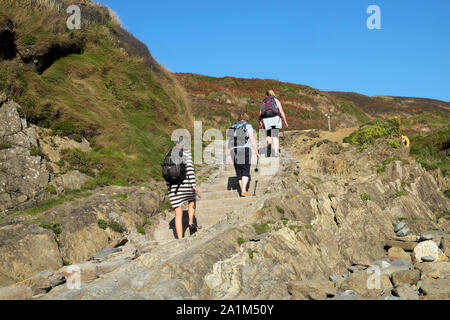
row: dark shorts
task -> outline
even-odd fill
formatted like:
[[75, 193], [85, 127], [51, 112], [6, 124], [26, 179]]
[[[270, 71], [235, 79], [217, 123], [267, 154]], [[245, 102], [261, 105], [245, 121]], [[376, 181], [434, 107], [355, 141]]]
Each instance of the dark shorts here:
[[272, 137], [277, 138], [279, 137], [279, 133], [280, 129], [274, 128], [275, 127], [268, 129], [266, 133], [267, 133], [267, 137]]
[[238, 180], [241, 180], [243, 176], [244, 177], [249, 177], [250, 179], [251, 157], [251, 149], [249, 148], [239, 148], [231, 151], [231, 155], [233, 160], [234, 166]]

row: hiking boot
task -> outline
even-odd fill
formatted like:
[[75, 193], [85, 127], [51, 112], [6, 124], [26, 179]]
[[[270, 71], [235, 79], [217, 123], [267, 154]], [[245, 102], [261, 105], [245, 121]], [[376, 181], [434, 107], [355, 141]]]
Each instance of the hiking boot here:
[[246, 197], [251, 197], [252, 195], [247, 192], [242, 192], [241, 196]]

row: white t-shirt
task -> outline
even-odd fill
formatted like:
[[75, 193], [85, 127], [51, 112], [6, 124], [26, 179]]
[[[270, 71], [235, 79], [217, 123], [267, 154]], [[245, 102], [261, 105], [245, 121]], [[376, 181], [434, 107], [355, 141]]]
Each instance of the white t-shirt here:
[[[281, 117], [277, 115], [278, 116], [263, 119], [264, 126], [266, 130], [272, 129], [273, 127], [277, 129], [282, 129], [282, 121]], [[281, 104], [280, 102], [276, 97], [275, 100], [277, 104], [279, 111], [281, 108]]]

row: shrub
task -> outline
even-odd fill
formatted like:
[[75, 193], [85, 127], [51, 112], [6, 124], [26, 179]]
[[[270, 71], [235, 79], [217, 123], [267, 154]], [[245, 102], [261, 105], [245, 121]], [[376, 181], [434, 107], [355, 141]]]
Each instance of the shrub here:
[[48, 186], [44, 189], [48, 192], [53, 195], [56, 195], [57, 194], [57, 190], [56, 190], [55, 186], [49, 184]]
[[241, 245], [249, 241], [241, 237], [237, 239], [238, 244]]
[[256, 250], [248, 249], [248, 254], [250, 259], [253, 259], [254, 258], [254, 254], [259, 252]]
[[75, 142], [82, 143], [82, 137], [80, 135], [76, 134], [73, 136], [73, 139]]
[[374, 143], [375, 139], [382, 137], [391, 136], [399, 136], [401, 127], [401, 121], [398, 117], [394, 117], [387, 120], [377, 120], [362, 127], [360, 129], [344, 139], [344, 142], [359, 146], [370, 145]]
[[7, 149], [11, 148], [13, 146], [9, 143], [5, 142], [0, 142], [0, 150]]
[[113, 221], [108, 224], [108, 226], [109, 228], [116, 232], [120, 232], [119, 233], [123, 231], [123, 230], [121, 226], [118, 222]]
[[360, 197], [363, 201], [367, 201], [371, 200], [371, 196], [367, 194], [361, 194]]
[[135, 224], [137, 232], [143, 235], [147, 234], [146, 233], [145, 228], [141, 225], [137, 223], [136, 222], [136, 226]]
[[35, 156], [44, 157], [44, 156], [39, 147], [38, 146], [32, 145], [30, 149], [30, 154], [31, 156]]
[[253, 226], [257, 235], [259, 235], [263, 234], [267, 232], [269, 228], [269, 225], [267, 224], [254, 224]]
[[35, 44], [36, 42], [36, 38], [32, 35], [28, 34], [27, 36], [26, 34], [22, 40], [22, 43], [25, 45], [30, 46]]
[[56, 135], [63, 136], [67, 136], [75, 133], [76, 128], [74, 124], [70, 121], [65, 120], [63, 121], [57, 122], [52, 125], [51, 128], [53, 134]]
[[106, 230], [106, 229], [108, 226], [107, 222], [101, 219], [98, 219], [97, 222], [98, 225], [101, 229]]
[[56, 236], [60, 235], [62, 231], [61, 228], [61, 224], [59, 223], [49, 223], [47, 224], [40, 224], [40, 228], [41, 227], [45, 229], [48, 229], [53, 231]]

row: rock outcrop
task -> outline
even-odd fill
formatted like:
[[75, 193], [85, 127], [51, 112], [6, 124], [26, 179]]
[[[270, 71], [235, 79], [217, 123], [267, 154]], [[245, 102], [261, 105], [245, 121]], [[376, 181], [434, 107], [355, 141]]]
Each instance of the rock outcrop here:
[[0, 101], [0, 211], [5, 211], [9, 209], [21, 210], [46, 197], [45, 187], [49, 184], [50, 176], [46, 166], [46, 163], [39, 154], [39, 147], [35, 129], [28, 126], [26, 120], [20, 118], [17, 109], [21, 107], [4, 96]]
[[[182, 240], [174, 240], [168, 220], [162, 216], [152, 216], [152, 227], [147, 226], [147, 237], [137, 233], [134, 227], [144, 213], [155, 208], [157, 200], [140, 202], [140, 196], [132, 192], [126, 197], [113, 197], [114, 193], [127, 193], [128, 188], [111, 190], [93, 195], [81, 204], [62, 205], [45, 213], [45, 223], [60, 221], [62, 233], [57, 237], [60, 255], [80, 271], [79, 287], [64, 285], [51, 287], [44, 281], [44, 285], [32, 287], [30, 278], [21, 283], [32, 288], [34, 297], [41, 299], [343, 299], [411, 299], [450, 299], [447, 281], [448, 267], [444, 254], [448, 238], [448, 220], [435, 214], [449, 208], [449, 201], [439, 189], [434, 177], [410, 160], [405, 150], [386, 149], [381, 141], [364, 152], [336, 141], [294, 133], [286, 139], [280, 170], [274, 175], [253, 178], [262, 182], [255, 198], [243, 199], [229, 191], [232, 168], [225, 169], [200, 187], [206, 199], [199, 203], [197, 219], [204, 227], [192, 236]], [[438, 247], [442, 260], [431, 262], [416, 261], [413, 251], [426, 245], [430, 240]], [[97, 227], [98, 220], [117, 222], [125, 231], [117, 234]], [[50, 273], [72, 282], [69, 267], [63, 267]], [[401, 229], [410, 229], [409, 235], [400, 237], [394, 232], [402, 220]], [[260, 171], [268, 170], [271, 164], [264, 159]], [[384, 170], [377, 170], [377, 164], [386, 158]], [[41, 296], [39, 287], [50, 288]], [[121, 239], [125, 234], [128, 241]]]

